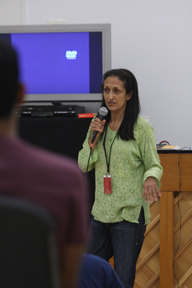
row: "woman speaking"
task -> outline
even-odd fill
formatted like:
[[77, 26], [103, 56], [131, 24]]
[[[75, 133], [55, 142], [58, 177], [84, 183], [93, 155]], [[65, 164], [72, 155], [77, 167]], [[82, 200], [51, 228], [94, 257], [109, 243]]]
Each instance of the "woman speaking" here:
[[[132, 288], [134, 284], [136, 264], [143, 243], [146, 226], [150, 221], [150, 217], [149, 202], [157, 201], [160, 194], [160, 179], [162, 175], [162, 169], [156, 149], [156, 143], [153, 129], [147, 121], [139, 116], [140, 106], [137, 82], [135, 76], [129, 71], [125, 69], [114, 69], [104, 73], [102, 86], [103, 92], [103, 98], [101, 106], [108, 108], [108, 113], [103, 120], [96, 116], [92, 121], [81, 151], [79, 152], [78, 161], [81, 170], [85, 172], [95, 168], [95, 198], [92, 210], [92, 219], [90, 227], [90, 236], [87, 245], [87, 252], [91, 254], [97, 255], [108, 261], [114, 255], [114, 268], [125, 288]], [[95, 130], [97, 134], [94, 141], [91, 141]]]

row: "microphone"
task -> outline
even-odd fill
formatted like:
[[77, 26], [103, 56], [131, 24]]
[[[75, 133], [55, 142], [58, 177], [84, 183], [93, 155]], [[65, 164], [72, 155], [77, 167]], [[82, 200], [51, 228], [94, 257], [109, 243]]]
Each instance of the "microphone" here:
[[[108, 109], [106, 107], [101, 107], [99, 110], [98, 115], [97, 119], [98, 118], [102, 121], [108, 113]], [[92, 138], [91, 143], [93, 143], [98, 133], [98, 131], [94, 131], [93, 133], [93, 137]]]

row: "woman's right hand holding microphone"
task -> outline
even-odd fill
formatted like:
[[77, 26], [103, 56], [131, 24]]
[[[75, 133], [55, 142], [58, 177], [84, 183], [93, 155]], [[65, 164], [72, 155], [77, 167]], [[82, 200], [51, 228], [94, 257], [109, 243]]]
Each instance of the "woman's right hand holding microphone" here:
[[[92, 133], [91, 132], [91, 136], [89, 140], [89, 146], [92, 147], [92, 153], [93, 151], [96, 146], [97, 141], [102, 132], [103, 132], [104, 128], [104, 126], [106, 121], [104, 118], [102, 121], [97, 117], [91, 122], [90, 127], [90, 129]], [[92, 139], [95, 131], [97, 132], [97, 134], [93, 142]]]

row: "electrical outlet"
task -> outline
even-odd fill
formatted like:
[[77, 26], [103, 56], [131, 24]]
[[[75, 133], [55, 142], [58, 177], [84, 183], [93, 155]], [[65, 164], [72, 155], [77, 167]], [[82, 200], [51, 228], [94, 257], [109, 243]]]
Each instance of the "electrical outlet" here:
[[54, 25], [52, 24], [57, 24], [55, 25], [60, 24], [66, 24], [66, 20], [64, 19], [51, 19], [47, 21], [47, 24]]

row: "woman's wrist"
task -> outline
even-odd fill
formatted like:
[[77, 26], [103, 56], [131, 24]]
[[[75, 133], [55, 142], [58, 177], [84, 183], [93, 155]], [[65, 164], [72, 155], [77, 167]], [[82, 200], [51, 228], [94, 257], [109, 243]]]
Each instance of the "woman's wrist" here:
[[93, 133], [92, 133], [88, 141], [88, 144], [91, 149], [92, 147], [92, 154], [94, 150], [97, 146], [98, 145], [98, 141], [99, 135], [97, 135], [93, 143], [92, 144], [92, 139]]

